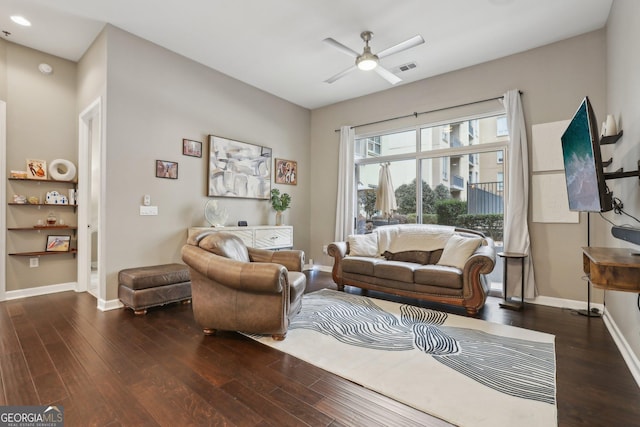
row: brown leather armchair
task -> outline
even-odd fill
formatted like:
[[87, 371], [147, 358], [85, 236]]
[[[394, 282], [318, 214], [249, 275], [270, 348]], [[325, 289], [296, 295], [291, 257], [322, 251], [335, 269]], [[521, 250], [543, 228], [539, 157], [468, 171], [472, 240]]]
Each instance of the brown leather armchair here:
[[192, 301], [194, 316], [206, 335], [215, 334], [216, 330], [229, 330], [260, 334], [271, 334], [274, 340], [284, 340], [290, 321], [301, 309], [302, 298], [306, 285], [306, 277], [302, 272], [304, 261], [304, 252], [296, 250], [271, 251], [247, 247], [240, 238], [230, 233], [206, 231], [192, 237], [182, 249], [182, 258], [189, 268], [191, 277]]

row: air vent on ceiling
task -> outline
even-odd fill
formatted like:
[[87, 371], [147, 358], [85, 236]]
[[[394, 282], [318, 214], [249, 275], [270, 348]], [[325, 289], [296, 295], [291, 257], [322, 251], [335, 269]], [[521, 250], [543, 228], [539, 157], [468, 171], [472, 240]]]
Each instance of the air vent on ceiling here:
[[410, 62], [399, 66], [394, 69], [393, 72], [395, 73], [399, 73], [408, 71], [416, 68], [417, 66], [418, 65], [414, 62]]

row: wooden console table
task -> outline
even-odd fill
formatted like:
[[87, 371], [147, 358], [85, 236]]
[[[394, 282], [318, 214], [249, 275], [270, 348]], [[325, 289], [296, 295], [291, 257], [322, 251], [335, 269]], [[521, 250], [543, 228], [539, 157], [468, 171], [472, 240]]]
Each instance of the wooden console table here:
[[607, 290], [623, 291], [640, 293], [640, 256], [633, 254], [639, 252], [632, 249], [624, 248], [588, 247], [583, 247], [583, 270], [588, 276], [590, 282], [596, 287]]

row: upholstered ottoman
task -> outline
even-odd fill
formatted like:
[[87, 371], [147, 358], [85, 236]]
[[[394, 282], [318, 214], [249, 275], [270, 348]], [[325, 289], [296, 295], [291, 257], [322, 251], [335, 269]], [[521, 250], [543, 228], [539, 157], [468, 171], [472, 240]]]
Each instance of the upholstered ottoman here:
[[191, 285], [189, 269], [186, 265], [176, 263], [126, 269], [120, 271], [118, 275], [119, 286], [118, 291], [118, 297], [123, 304], [133, 310], [136, 315], [146, 314], [147, 308], [180, 301], [187, 303], [191, 301]]

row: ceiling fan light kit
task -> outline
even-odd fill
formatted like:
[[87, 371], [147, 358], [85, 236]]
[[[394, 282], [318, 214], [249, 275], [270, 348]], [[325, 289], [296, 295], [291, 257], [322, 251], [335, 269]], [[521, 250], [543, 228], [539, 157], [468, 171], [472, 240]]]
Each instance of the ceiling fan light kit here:
[[374, 34], [370, 31], [363, 31], [360, 35], [365, 44], [362, 54], [355, 51], [331, 38], [328, 38], [323, 41], [335, 48], [348, 55], [355, 58], [355, 66], [352, 66], [331, 77], [324, 82], [328, 83], [332, 83], [353, 71], [353, 70], [358, 69], [365, 71], [375, 70], [379, 75], [393, 85], [403, 80], [379, 64], [379, 59], [403, 51], [424, 43], [424, 39], [418, 35], [411, 38], [391, 47], [379, 52], [377, 55], [372, 53], [369, 42]]
[[370, 51], [369, 47], [365, 47], [365, 52], [356, 59], [356, 63], [357, 67], [361, 70], [367, 71], [372, 70], [377, 67], [379, 59], [376, 55], [373, 55]]

